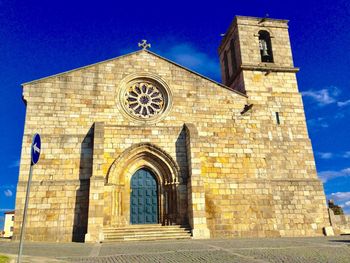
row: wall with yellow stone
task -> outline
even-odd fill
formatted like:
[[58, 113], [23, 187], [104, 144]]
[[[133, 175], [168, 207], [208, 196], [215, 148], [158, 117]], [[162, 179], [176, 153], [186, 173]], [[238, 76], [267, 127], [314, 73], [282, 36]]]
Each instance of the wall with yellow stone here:
[[[187, 220], [187, 192], [180, 189], [186, 189], [186, 185], [188, 178], [188, 168], [186, 154], [186, 147], [185, 143], [186, 135], [183, 126], [163, 127], [139, 127], [137, 126], [125, 128], [126, 127], [105, 125], [104, 128], [104, 158], [105, 162], [103, 166], [103, 172], [107, 175], [106, 182], [110, 189], [105, 191], [104, 220], [104, 225], [109, 226], [124, 226], [129, 224], [130, 220], [130, 181], [133, 171], [124, 176], [119, 172], [110, 172], [112, 164], [121, 160], [115, 160], [126, 151], [134, 146], [136, 142], [141, 145], [155, 145], [167, 153], [178, 164], [180, 173], [177, 179], [178, 187], [177, 195], [179, 200], [177, 220], [172, 223], [184, 224]], [[137, 156], [130, 154], [128, 162], [132, 162]], [[128, 169], [133, 169], [129, 165]], [[147, 165], [146, 161], [143, 165]], [[159, 210], [163, 210], [160, 206]], [[118, 197], [112, 195], [118, 195]]]
[[[239, 76], [247, 92], [247, 96], [191, 72], [148, 51], [141, 51], [25, 84], [23, 94], [27, 104], [27, 109], [16, 203], [15, 239], [22, 219], [27, 177], [30, 163], [29, 154], [32, 135], [37, 132], [42, 135], [42, 152], [40, 162], [35, 166], [29, 207], [26, 237], [31, 240], [64, 241], [82, 241], [87, 232], [89, 241], [103, 240], [103, 227], [129, 225], [129, 196], [130, 186], [118, 176], [122, 173], [130, 180], [131, 174], [127, 171], [111, 172], [117, 171], [121, 156], [127, 160], [128, 151], [138, 144], [155, 148], [159, 156], [173, 164], [162, 168], [178, 172], [176, 180], [164, 188], [174, 187], [178, 211], [172, 220], [179, 224], [190, 223], [195, 237], [224, 237], [321, 235], [323, 227], [328, 225], [323, 189], [316, 175], [312, 150], [307, 132], [302, 102], [293, 72], [272, 72], [267, 75], [261, 71], [246, 71]], [[118, 96], [121, 83], [131, 75], [137, 75], [152, 74], [165, 81], [171, 91], [171, 107], [163, 118], [152, 123], [135, 121], [122, 113]], [[152, 163], [148, 155], [138, 155], [138, 162], [124, 161], [130, 170]], [[276, 126], [275, 111], [281, 112], [281, 124]], [[248, 112], [241, 114], [244, 106], [251, 103], [255, 105]], [[282, 52], [273, 54], [277, 58], [290, 51], [284, 46]], [[291, 66], [291, 59], [282, 59], [283, 66]], [[254, 61], [255, 52], [252, 54], [243, 59]], [[240, 38], [241, 44], [245, 44], [244, 33]], [[283, 41], [273, 44], [286, 46]]]
[[[268, 226], [273, 230], [277, 230], [279, 236], [292, 236], [322, 234], [322, 227], [329, 224], [328, 217], [325, 206], [325, 198], [322, 184], [317, 178], [312, 148], [307, 130], [301, 94], [299, 93], [295, 74], [299, 69], [294, 68], [288, 31], [288, 21], [247, 17], [236, 17], [226, 34], [219, 49], [223, 78], [227, 85], [236, 90], [244, 90], [248, 97], [247, 104], [253, 105], [251, 110], [245, 114], [249, 114], [249, 123], [255, 122], [256, 126], [248, 131], [250, 139], [254, 141], [255, 149], [248, 153], [244, 165], [249, 164], [250, 168], [257, 165], [256, 160], [260, 160], [260, 168], [256, 172], [256, 178], [265, 178], [265, 181], [270, 185], [263, 190], [272, 197], [268, 200], [263, 203], [274, 207], [274, 213], [262, 213], [261, 219], [272, 217], [276, 220]], [[261, 56], [259, 46], [259, 33], [262, 29], [270, 33], [274, 62], [270, 63], [261, 62]], [[230, 39], [235, 39], [235, 46], [237, 62], [240, 66], [236, 75], [229, 78], [225, 78], [224, 52], [226, 49], [230, 73], [232, 69], [231, 55], [232, 49]], [[257, 228], [258, 236], [264, 235], [258, 225]], [[278, 113], [280, 124], [277, 123], [276, 113]], [[273, 231], [268, 234], [277, 234]], [[250, 143], [248, 147], [252, 147]]]

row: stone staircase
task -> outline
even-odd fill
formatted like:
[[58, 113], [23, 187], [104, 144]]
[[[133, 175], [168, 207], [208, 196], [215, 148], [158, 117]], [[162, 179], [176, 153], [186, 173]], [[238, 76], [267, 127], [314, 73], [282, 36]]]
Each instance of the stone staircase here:
[[124, 227], [112, 228], [114, 227], [108, 227], [104, 228], [104, 242], [110, 242], [133, 241], [150, 241], [159, 240], [182, 239], [191, 239], [191, 231], [189, 227], [185, 226], [175, 225], [167, 226], [163, 226], [160, 224], [146, 224], [144, 225], [132, 225]]

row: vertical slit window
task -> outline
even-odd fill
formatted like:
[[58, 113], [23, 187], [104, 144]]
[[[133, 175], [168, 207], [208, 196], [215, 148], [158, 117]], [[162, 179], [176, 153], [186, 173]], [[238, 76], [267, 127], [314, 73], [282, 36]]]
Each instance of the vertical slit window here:
[[236, 74], [237, 70], [237, 64], [235, 48], [235, 41], [236, 40], [232, 39], [230, 44], [231, 54], [232, 70], [232, 75], [234, 76]]
[[280, 124], [280, 119], [279, 112], [275, 112], [276, 117], [276, 121], [279, 126]]
[[227, 52], [225, 50], [224, 55], [224, 65], [225, 75], [226, 81], [227, 83], [229, 79], [229, 75], [228, 62]]

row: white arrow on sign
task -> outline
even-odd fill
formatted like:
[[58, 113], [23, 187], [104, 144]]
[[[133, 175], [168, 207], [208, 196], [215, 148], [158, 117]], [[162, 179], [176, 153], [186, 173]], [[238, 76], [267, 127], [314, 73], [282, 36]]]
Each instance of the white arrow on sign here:
[[40, 148], [38, 148], [36, 143], [33, 145], [34, 153], [36, 152], [40, 153]]

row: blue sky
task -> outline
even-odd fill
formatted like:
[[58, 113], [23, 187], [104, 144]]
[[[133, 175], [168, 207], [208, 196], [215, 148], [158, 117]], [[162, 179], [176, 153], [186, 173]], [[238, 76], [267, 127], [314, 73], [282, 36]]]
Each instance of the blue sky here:
[[220, 76], [217, 48], [221, 39], [220, 34], [226, 31], [234, 15], [263, 16], [267, 13], [273, 18], [290, 19], [290, 32], [295, 66], [302, 68], [298, 75], [299, 88], [303, 95], [309, 132], [312, 142], [319, 176], [324, 182], [327, 196], [343, 206], [346, 212], [350, 214], [350, 142], [348, 138], [350, 130], [350, 10], [350, 3], [344, 0], [292, 1], [213, 1], [209, 3], [184, 1], [161, 2], [151, 1], [122, 1], [122, 5], [116, 1], [33, 1], [0, 0], [0, 146], [0, 229], [2, 229], [3, 212], [14, 208], [25, 113], [25, 108], [21, 98], [21, 83], [100, 61], [137, 50], [137, 43], [145, 37], [152, 45], [151, 50], [218, 81]]

